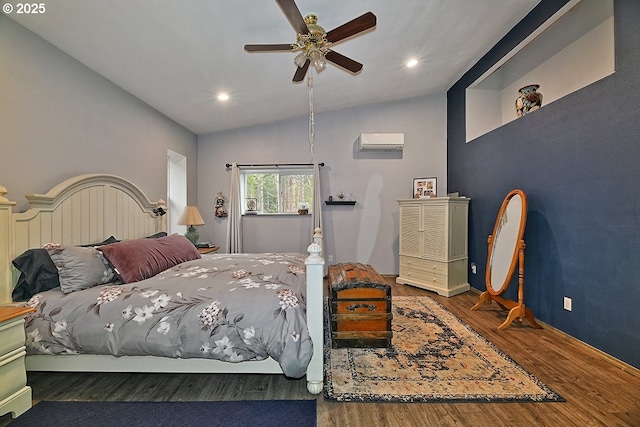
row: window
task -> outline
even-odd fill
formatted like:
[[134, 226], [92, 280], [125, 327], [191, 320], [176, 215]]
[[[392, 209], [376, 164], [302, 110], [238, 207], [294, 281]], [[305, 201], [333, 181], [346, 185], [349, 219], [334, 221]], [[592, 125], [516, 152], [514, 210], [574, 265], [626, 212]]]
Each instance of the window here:
[[243, 203], [243, 213], [276, 214], [298, 213], [299, 204], [305, 203], [311, 213], [313, 206], [313, 168], [289, 168], [283, 166], [274, 168], [266, 168], [241, 170], [241, 191]]

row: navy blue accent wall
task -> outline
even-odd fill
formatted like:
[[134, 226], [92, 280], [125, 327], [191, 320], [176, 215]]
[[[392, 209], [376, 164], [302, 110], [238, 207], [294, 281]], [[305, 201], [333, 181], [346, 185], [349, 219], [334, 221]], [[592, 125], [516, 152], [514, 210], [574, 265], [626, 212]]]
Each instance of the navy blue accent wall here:
[[[504, 196], [514, 188], [521, 188], [528, 196], [529, 209], [525, 240], [525, 304], [532, 309], [537, 318], [640, 369], [640, 100], [640, 3], [636, 0], [614, 0], [615, 50], [615, 73], [582, 89], [465, 144], [465, 89], [506, 53], [562, 6], [566, 1], [544, 0], [448, 91], [448, 189], [470, 197], [470, 262], [476, 262], [479, 270], [475, 276], [469, 272], [470, 284], [483, 291], [487, 252], [487, 237], [492, 231], [496, 215]], [[573, 312], [563, 310], [563, 296], [572, 297]], [[506, 296], [516, 300], [517, 284], [514, 280]], [[503, 332], [517, 336], [517, 329]]]

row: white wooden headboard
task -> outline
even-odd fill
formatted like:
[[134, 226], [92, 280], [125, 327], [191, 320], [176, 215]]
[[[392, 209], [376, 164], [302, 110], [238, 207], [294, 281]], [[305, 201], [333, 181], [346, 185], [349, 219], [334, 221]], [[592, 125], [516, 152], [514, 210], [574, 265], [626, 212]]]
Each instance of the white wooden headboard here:
[[16, 203], [5, 199], [6, 190], [0, 186], [0, 303], [10, 302], [12, 289], [18, 276], [11, 264], [11, 260], [26, 250], [32, 248], [39, 248], [50, 242], [66, 245], [75, 245], [99, 242], [113, 235], [119, 240], [145, 237], [166, 230], [166, 216], [155, 216], [153, 210], [166, 203], [161, 199], [153, 203], [136, 185], [125, 179], [114, 175], [102, 174], [88, 174], [71, 178], [57, 185], [45, 194], [25, 194], [31, 206], [27, 211], [20, 213], [11, 212]]

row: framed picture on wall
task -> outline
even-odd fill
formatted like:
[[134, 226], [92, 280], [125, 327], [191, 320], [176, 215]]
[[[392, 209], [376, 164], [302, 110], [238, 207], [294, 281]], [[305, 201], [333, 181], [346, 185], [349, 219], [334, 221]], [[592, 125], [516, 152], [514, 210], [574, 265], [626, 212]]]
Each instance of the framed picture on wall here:
[[426, 178], [413, 178], [413, 198], [431, 198], [436, 197], [436, 189], [437, 177], [428, 177]]

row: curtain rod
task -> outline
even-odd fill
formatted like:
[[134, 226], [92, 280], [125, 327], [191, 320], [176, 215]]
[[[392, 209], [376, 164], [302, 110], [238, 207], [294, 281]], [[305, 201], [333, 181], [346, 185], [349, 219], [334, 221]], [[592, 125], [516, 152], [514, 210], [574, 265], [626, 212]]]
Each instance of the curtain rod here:
[[[270, 167], [291, 166], [312, 166], [315, 164], [309, 163], [282, 163], [280, 164], [239, 164], [236, 166], [241, 167]], [[317, 164], [321, 167], [324, 167], [325, 164], [326, 163], [322, 162]], [[229, 168], [233, 165], [229, 163], [226, 163], [226, 168]]]

